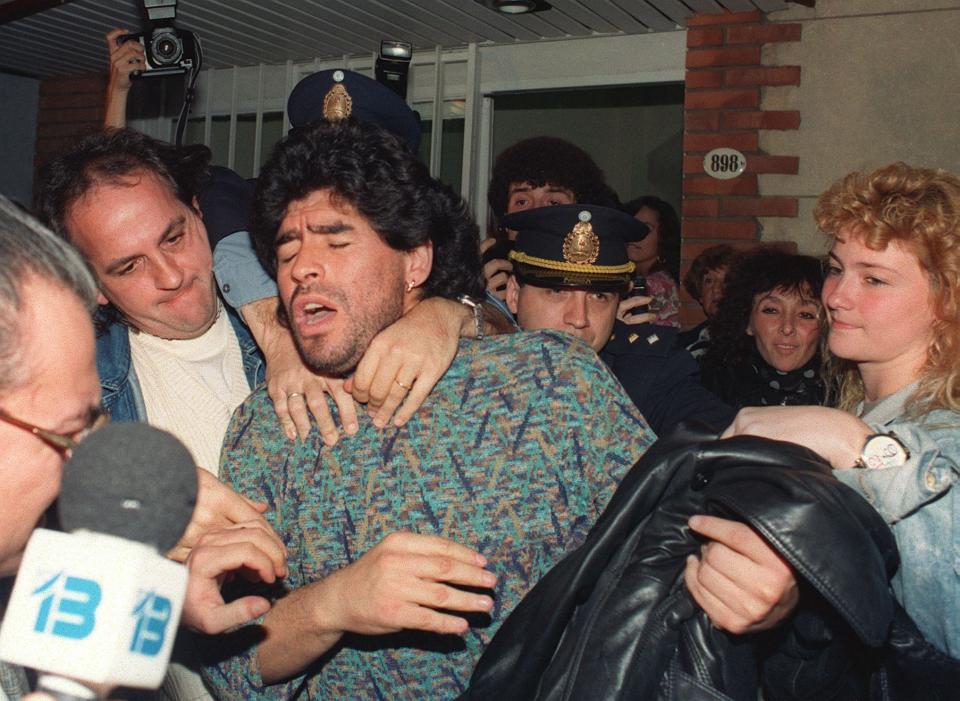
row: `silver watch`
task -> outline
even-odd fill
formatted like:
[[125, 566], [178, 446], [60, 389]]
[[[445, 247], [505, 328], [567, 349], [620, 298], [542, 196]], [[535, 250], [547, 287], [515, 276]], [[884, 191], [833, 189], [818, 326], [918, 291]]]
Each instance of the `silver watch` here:
[[880, 469], [903, 466], [911, 455], [894, 432], [869, 435], [866, 440], [860, 456], [854, 467], [869, 469]]
[[457, 301], [472, 309], [475, 328], [475, 337], [478, 341], [484, 338], [484, 317], [482, 301], [465, 294], [463, 294], [457, 297]]

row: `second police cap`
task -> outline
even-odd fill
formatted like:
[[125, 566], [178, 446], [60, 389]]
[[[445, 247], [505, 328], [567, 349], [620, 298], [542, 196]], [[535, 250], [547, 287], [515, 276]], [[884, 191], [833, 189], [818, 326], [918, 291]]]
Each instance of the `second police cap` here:
[[501, 221], [503, 226], [518, 232], [510, 258], [513, 262], [515, 275], [524, 283], [547, 287], [580, 287], [598, 290], [622, 290], [628, 288], [635, 266], [627, 257], [626, 243], [642, 240], [649, 230], [646, 224], [619, 210], [594, 205], [570, 204], [524, 210], [506, 215]]
[[352, 117], [360, 121], [376, 124], [390, 131], [407, 143], [411, 150], [416, 152], [420, 145], [421, 130], [419, 118], [406, 102], [389, 88], [370, 78], [347, 69], [330, 69], [311, 74], [296, 84], [288, 99], [287, 110], [292, 127], [298, 128], [323, 119], [330, 121]]

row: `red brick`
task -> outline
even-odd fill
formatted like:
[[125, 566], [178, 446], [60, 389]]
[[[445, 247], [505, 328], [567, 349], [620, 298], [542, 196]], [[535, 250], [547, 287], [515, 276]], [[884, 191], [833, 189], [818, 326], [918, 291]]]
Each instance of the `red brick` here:
[[99, 121], [103, 119], [103, 109], [99, 107], [93, 108], [65, 109], [41, 111], [38, 115], [38, 121], [40, 124], [53, 123]]
[[39, 167], [44, 162], [51, 159], [59, 154], [75, 141], [74, 137], [65, 138], [49, 139], [38, 139], [37, 142], [35, 156], [35, 167]]
[[41, 81], [40, 90], [41, 96], [60, 94], [68, 94], [98, 92], [102, 95], [106, 88], [107, 82], [106, 76], [96, 75], [84, 75], [49, 79]]
[[692, 261], [697, 256], [705, 250], [721, 243], [725, 243], [739, 250], [748, 250], [754, 247], [757, 243], [757, 241], [717, 239], [712, 241], [700, 239], [689, 241], [684, 240], [681, 246], [681, 255], [683, 261]]
[[691, 219], [682, 221], [682, 235], [686, 240], [703, 238], [716, 239], [730, 239], [753, 240], [758, 238], [759, 226], [755, 219], [735, 219], [731, 220], [719, 219]]
[[687, 51], [686, 64], [687, 69], [733, 66], [758, 66], [761, 62], [760, 47], [738, 47], [736, 48], [722, 48], [692, 49]]
[[755, 108], [759, 106], [759, 91], [755, 89], [725, 89], [723, 90], [686, 90], [685, 95], [684, 106], [686, 110], [697, 109], [742, 108]]
[[724, 33], [722, 28], [713, 28], [691, 29], [687, 31], [687, 48], [696, 48], [706, 46], [714, 46], [723, 45]]
[[706, 175], [689, 175], [683, 177], [682, 189], [684, 196], [691, 195], [756, 195], [758, 191], [756, 174], [744, 174], [729, 180], [719, 180]]
[[37, 139], [57, 138], [75, 136], [81, 133], [86, 133], [102, 127], [102, 119], [95, 121], [39, 124], [37, 130]]
[[689, 217], [718, 217], [720, 210], [720, 200], [716, 199], [688, 199], [682, 200], [682, 215], [684, 218]]
[[687, 23], [690, 27], [731, 24], [757, 23], [761, 21], [763, 15], [758, 11], [752, 11], [750, 12], [732, 13], [728, 12], [716, 13], [698, 13], [688, 18]]
[[756, 129], [789, 130], [798, 129], [800, 125], [800, 111], [790, 110], [792, 111], [737, 111], [725, 112], [722, 117], [722, 129]]
[[39, 111], [75, 107], [86, 107], [103, 106], [105, 101], [105, 95], [103, 90], [99, 90], [94, 92], [70, 94], [57, 94], [41, 97], [39, 104]]
[[724, 72], [721, 70], [694, 70], [686, 72], [685, 85], [686, 89], [711, 88], [718, 88], [723, 86], [724, 80]]
[[799, 161], [799, 157], [793, 156], [775, 156], [759, 155], [757, 156], [747, 156], [747, 170], [752, 173], [785, 174], [795, 175], [798, 173]]
[[731, 44], [756, 44], [799, 41], [801, 39], [802, 25], [794, 23], [790, 24], [764, 24], [732, 26], [726, 29], [726, 43]]
[[790, 197], [763, 197], [761, 198], [726, 198], [720, 201], [720, 211], [725, 216], [752, 216], [775, 217], [796, 217], [798, 213], [798, 199]]
[[[716, 148], [726, 147], [748, 152], [758, 150], [758, 133], [742, 132], [719, 132], [715, 133], [684, 133], [683, 148], [686, 155], [692, 152], [706, 152]], [[748, 168], [749, 170], [752, 157], [748, 157]]]
[[778, 67], [746, 68], [730, 69], [725, 71], [725, 85], [738, 87], [753, 86], [767, 86], [800, 85], [800, 66], [780, 66]]
[[[80, 138], [96, 132], [102, 129], [102, 119], [97, 121], [73, 123], [58, 125], [38, 125], [35, 153], [53, 153], [57, 155], [62, 151], [71, 146], [73, 142]], [[48, 128], [53, 130], [48, 132]]]
[[687, 131], [718, 131], [720, 124], [720, 111], [688, 111], [684, 112], [684, 129]]

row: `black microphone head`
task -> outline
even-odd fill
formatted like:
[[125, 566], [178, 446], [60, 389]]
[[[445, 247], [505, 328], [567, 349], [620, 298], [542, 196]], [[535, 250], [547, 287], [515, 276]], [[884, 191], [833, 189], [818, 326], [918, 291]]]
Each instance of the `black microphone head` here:
[[196, 503], [198, 484], [195, 464], [187, 448], [171, 434], [142, 423], [117, 423], [108, 425], [90, 435], [74, 450], [72, 458], [64, 465], [58, 508], [62, 527], [68, 531], [81, 529], [108, 534], [154, 546], [164, 554], [179, 541], [191, 518]]

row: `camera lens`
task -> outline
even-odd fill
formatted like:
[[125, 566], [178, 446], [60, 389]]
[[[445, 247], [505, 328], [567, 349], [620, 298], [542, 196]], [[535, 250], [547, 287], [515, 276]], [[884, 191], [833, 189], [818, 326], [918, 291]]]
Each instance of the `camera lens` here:
[[182, 56], [183, 50], [182, 44], [178, 36], [172, 33], [163, 33], [159, 34], [155, 34], [151, 42], [151, 52], [153, 59], [153, 63], [159, 66], [164, 66], [176, 64]]
[[169, 39], [165, 39], [157, 43], [157, 53], [161, 58], [168, 59], [175, 54], [177, 47], [173, 41]]

